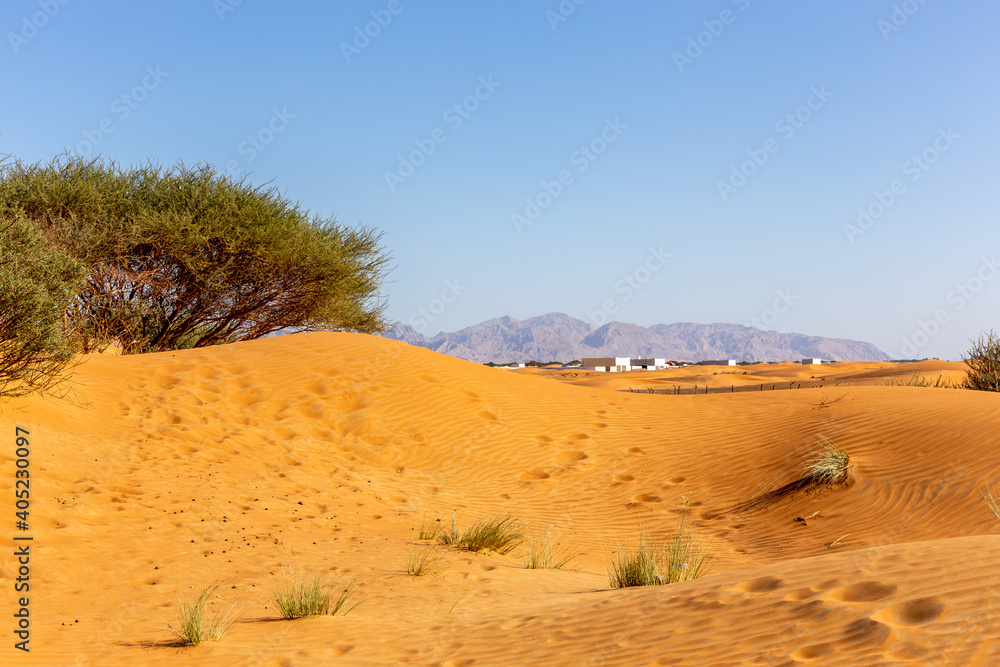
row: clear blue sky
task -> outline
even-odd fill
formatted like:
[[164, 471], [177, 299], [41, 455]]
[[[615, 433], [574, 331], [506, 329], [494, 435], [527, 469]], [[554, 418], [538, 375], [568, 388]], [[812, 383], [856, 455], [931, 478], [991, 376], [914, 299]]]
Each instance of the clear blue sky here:
[[1000, 39], [1000, 4], [990, 0], [863, 0], [768, 3], [758, 0], [694, 2], [453, 1], [275, 2], [244, 0], [96, 3], [79, 0], [7, 0], [0, 10], [0, 151], [30, 162], [50, 159], [67, 149], [130, 163], [209, 162], [260, 183], [270, 182], [317, 215], [381, 228], [396, 265], [387, 287], [389, 315], [433, 334], [507, 314], [521, 319], [555, 310], [598, 323], [610, 319], [647, 325], [680, 321], [753, 323], [780, 331], [869, 340], [893, 356], [958, 358], [982, 329], [1000, 328], [1000, 224]]

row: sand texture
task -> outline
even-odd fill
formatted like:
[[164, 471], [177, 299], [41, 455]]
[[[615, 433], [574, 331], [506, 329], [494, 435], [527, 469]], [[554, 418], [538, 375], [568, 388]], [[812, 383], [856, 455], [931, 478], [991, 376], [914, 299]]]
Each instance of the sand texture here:
[[[985, 485], [1000, 482], [1000, 395], [930, 387], [884, 386], [886, 378], [962, 379], [962, 365], [939, 362], [691, 368], [625, 375], [497, 370], [373, 336], [328, 333], [295, 335], [198, 350], [137, 356], [91, 355], [78, 369], [67, 398], [23, 397], [2, 403], [0, 428], [0, 510], [9, 546], [14, 524], [14, 431], [27, 428], [31, 442], [31, 654], [12, 650], [15, 562], [6, 546], [0, 566], [3, 665], [639, 665], [998, 665], [1000, 659], [1000, 525], [981, 502]], [[682, 519], [712, 554], [705, 578], [663, 586], [611, 590], [605, 563], [616, 542], [670, 534]], [[465, 524], [502, 511], [519, 517], [535, 537], [548, 530], [579, 557], [565, 570], [526, 569], [520, 548], [507, 555], [466, 553], [418, 537], [422, 523]], [[347, 615], [280, 621], [268, 592], [287, 567], [342, 583], [357, 577], [362, 603]], [[211, 609], [242, 605], [243, 614], [222, 640], [188, 648], [173, 646], [164, 622], [175, 622], [179, 598], [212, 581], [221, 582]], [[849, 451], [854, 466], [849, 483], [772, 497], [767, 494], [798, 479], [822, 435]], [[723, 385], [812, 379], [817, 374], [831, 379], [823, 388], [688, 396], [630, 394], [627, 388], [684, 382]], [[406, 574], [408, 554], [430, 549], [439, 571], [419, 577]]]

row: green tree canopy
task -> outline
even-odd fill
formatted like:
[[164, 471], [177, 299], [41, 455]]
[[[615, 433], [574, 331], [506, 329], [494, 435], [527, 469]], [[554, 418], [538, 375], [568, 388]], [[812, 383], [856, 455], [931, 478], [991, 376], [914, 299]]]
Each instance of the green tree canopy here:
[[87, 272], [84, 285], [67, 311], [68, 333], [83, 352], [115, 340], [127, 354], [204, 346], [257, 338], [280, 331], [346, 330], [370, 333], [387, 329], [380, 290], [390, 259], [381, 244], [381, 233], [368, 227], [349, 228], [308, 213], [273, 189], [256, 188], [220, 175], [210, 166], [162, 168], [153, 165], [124, 169], [114, 163], [70, 157], [32, 166], [13, 161], [0, 173], [0, 214], [5, 218], [19, 210], [42, 232], [52, 246], [78, 260]]
[[65, 377], [72, 357], [60, 327], [61, 318], [81, 285], [82, 271], [80, 264], [63, 253], [53, 252], [37, 229], [17, 211], [0, 217], [0, 396], [18, 396], [50, 389]]

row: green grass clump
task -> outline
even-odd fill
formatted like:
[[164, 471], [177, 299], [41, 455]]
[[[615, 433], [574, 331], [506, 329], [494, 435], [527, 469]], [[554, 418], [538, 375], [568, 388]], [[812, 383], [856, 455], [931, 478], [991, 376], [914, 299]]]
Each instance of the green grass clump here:
[[1000, 502], [993, 492], [989, 484], [987, 484], [985, 493], [983, 495], [983, 500], [993, 517], [1000, 520]]
[[659, 553], [654, 541], [646, 541], [644, 535], [640, 532], [638, 546], [634, 550], [626, 544], [619, 543], [616, 548], [608, 565], [610, 583], [612, 588], [621, 588], [637, 586], [654, 586], [662, 583], [659, 577]]
[[687, 531], [686, 523], [682, 521], [667, 547], [665, 569], [666, 584], [696, 579], [702, 575], [708, 556], [708, 549], [703, 549], [694, 542], [694, 536]]
[[825, 485], [834, 485], [847, 481], [853, 466], [849, 464], [850, 457], [846, 450], [824, 436], [819, 436], [822, 443], [821, 449], [813, 453], [807, 464], [805, 472], [807, 477], [816, 484]]
[[343, 614], [349, 613], [359, 602], [345, 609], [346, 603], [357, 590], [356, 580], [351, 580], [335, 599], [333, 593], [334, 587], [324, 587], [320, 575], [304, 576], [297, 579], [290, 571], [285, 573], [281, 582], [272, 588], [272, 598], [282, 618], [289, 620], [305, 617], [328, 615], [335, 615], [343, 610]]
[[543, 535], [539, 537], [528, 539], [528, 549], [524, 556], [524, 561], [526, 569], [560, 569], [564, 567], [577, 557], [577, 554], [560, 549], [548, 527], [547, 527]]
[[703, 575], [708, 556], [708, 550], [702, 548], [694, 542], [693, 536], [688, 533], [686, 525], [683, 520], [666, 545], [660, 545], [651, 537], [648, 541], [641, 531], [638, 544], [634, 549], [626, 544], [618, 544], [608, 564], [609, 582], [613, 588], [662, 585], [695, 579]]
[[176, 628], [167, 623], [167, 628], [177, 639], [180, 644], [188, 646], [195, 646], [209, 640], [219, 640], [237, 619], [239, 614], [234, 603], [226, 612], [217, 612], [210, 614], [206, 611], [207, 601], [218, 588], [218, 584], [211, 584], [204, 587], [194, 600], [182, 598], [179, 605], [179, 624]]
[[445, 545], [474, 552], [491, 551], [501, 554], [506, 554], [513, 550], [524, 541], [524, 530], [519, 520], [509, 515], [498, 515], [485, 518], [473, 524], [464, 530], [460, 530], [453, 517], [450, 531], [441, 533], [438, 537], [439, 542]]
[[411, 551], [407, 556], [407, 574], [414, 576], [422, 576], [428, 574], [435, 574], [439, 571], [440, 555], [433, 559], [434, 551], [432, 546], [419, 551]]
[[419, 529], [419, 540], [433, 540], [437, 538], [441, 530], [440, 523], [440, 519], [435, 519], [433, 520], [425, 520], [421, 525]]

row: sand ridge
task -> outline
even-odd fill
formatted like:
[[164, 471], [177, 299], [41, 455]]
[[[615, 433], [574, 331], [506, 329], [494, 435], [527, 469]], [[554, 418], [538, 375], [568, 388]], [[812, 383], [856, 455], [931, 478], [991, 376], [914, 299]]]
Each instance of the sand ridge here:
[[[1000, 575], [988, 555], [997, 545], [997, 526], [980, 503], [983, 482], [1000, 477], [996, 451], [1000, 406], [997, 395], [921, 387], [861, 386], [709, 396], [664, 396], [632, 394], [477, 365], [377, 337], [348, 334], [301, 334], [207, 349], [139, 356], [93, 356], [80, 366], [69, 400], [33, 397], [6, 402], [0, 420], [4, 434], [20, 424], [33, 431], [33, 522], [38, 558], [32, 664], [165, 664], [181, 659], [206, 664], [787, 664], [816, 661], [820, 664], [992, 664], [997, 636], [987, 623]], [[526, 570], [518, 557], [441, 552], [442, 572], [425, 578], [405, 575], [405, 556], [422, 544], [415, 530], [425, 520], [469, 521], [499, 510], [517, 514], [536, 532], [549, 526], [581, 555], [571, 571]], [[712, 548], [711, 577], [648, 590], [608, 590], [605, 561], [610, 543], [670, 531], [683, 516]], [[359, 576], [367, 599], [348, 616], [278, 623], [267, 590], [284, 566], [322, 572], [330, 582]], [[190, 649], [151, 647], [166, 638], [160, 616], [172, 620], [179, 594], [214, 579], [224, 582], [215, 606], [239, 599], [247, 611], [224, 640]], [[795, 479], [822, 434], [848, 449], [856, 466], [849, 486], [818, 493], [797, 494], [751, 512], [738, 506]], [[911, 375], [911, 368], [832, 364], [829, 373]], [[12, 515], [12, 477], [2, 476], [0, 507]], [[13, 569], [0, 560], [0, 582], [8, 591]], [[809, 367], [791, 365], [766, 371], [809, 373]]]

